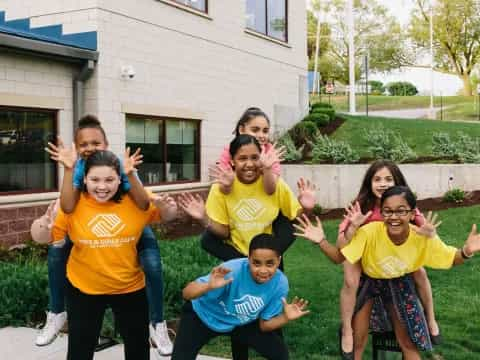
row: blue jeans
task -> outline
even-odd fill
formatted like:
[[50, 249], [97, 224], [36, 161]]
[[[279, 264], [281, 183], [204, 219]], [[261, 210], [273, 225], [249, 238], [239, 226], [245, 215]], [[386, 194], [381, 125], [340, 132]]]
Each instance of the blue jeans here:
[[[155, 324], [163, 321], [163, 275], [161, 259], [158, 244], [155, 236], [150, 226], [145, 227], [137, 245], [137, 250], [139, 258], [139, 262], [143, 269], [146, 277], [146, 289], [149, 306], [151, 324]], [[50, 301], [49, 306], [50, 311], [54, 313], [59, 313], [65, 311], [66, 263], [73, 245], [67, 235], [64, 245], [50, 245], [48, 251], [48, 270]]]

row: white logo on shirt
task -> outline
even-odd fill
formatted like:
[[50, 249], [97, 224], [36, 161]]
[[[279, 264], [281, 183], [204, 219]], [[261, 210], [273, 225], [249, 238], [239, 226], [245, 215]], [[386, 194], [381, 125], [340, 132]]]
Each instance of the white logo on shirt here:
[[244, 221], [251, 221], [260, 216], [266, 210], [262, 202], [252, 198], [253, 199], [243, 199], [238, 202], [234, 209], [234, 211], [239, 218]]
[[238, 299], [234, 299], [234, 305], [237, 318], [242, 322], [248, 321], [256, 317], [258, 312], [265, 306], [263, 299], [261, 297], [257, 297], [250, 295], [246, 295]]
[[125, 225], [119, 217], [115, 214], [99, 214], [94, 217], [88, 224], [92, 232], [99, 238], [112, 237], [116, 235], [125, 228]]
[[393, 256], [389, 256], [385, 258], [378, 262], [378, 266], [382, 269], [385, 275], [391, 277], [395, 277], [403, 275], [408, 269], [408, 265], [398, 258]]

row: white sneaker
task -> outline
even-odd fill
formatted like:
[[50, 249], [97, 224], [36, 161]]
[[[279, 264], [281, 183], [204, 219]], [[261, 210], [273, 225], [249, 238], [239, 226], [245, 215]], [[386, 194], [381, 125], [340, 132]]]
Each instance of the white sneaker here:
[[44, 346], [49, 344], [54, 341], [60, 331], [64, 326], [66, 322], [67, 318], [67, 313], [65, 312], [60, 313], [56, 314], [48, 311], [46, 322], [43, 328], [37, 337], [35, 342], [37, 346]]
[[173, 349], [173, 345], [169, 337], [166, 321], [156, 323], [155, 329], [150, 323], [149, 327], [150, 333], [150, 337], [153, 343], [156, 347], [159, 354], [164, 356], [171, 355]]

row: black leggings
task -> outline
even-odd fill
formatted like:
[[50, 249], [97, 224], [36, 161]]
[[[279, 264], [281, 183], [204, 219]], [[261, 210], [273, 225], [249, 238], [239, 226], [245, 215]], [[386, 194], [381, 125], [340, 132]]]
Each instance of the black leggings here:
[[66, 288], [67, 311], [69, 334], [67, 360], [89, 360], [93, 359], [95, 347], [101, 330], [104, 314], [107, 306], [111, 306], [115, 319], [118, 323], [120, 334], [124, 342], [124, 354], [126, 360], [149, 360], [150, 348], [148, 340], [148, 305], [144, 289], [130, 293], [115, 295], [90, 295], [82, 292], [67, 281]]
[[[202, 248], [210, 254], [224, 261], [226, 261], [237, 258], [246, 257], [243, 254], [210, 231], [206, 230], [201, 237], [201, 242]], [[287, 218], [280, 212], [278, 216], [272, 224], [273, 232], [279, 242], [279, 249], [282, 254], [292, 245], [296, 238], [293, 234], [294, 232], [294, 228], [290, 220]], [[231, 339], [231, 348], [233, 360], [248, 360], [248, 347], [235, 341], [233, 337]], [[279, 268], [284, 271], [283, 256]], [[281, 329], [279, 329], [277, 334], [282, 335]]]
[[229, 336], [237, 342], [247, 347], [251, 347], [257, 351], [260, 355], [270, 360], [288, 360], [288, 350], [284, 342], [282, 337], [275, 332], [261, 332], [258, 320], [245, 325], [236, 327], [234, 330], [228, 333], [220, 333], [212, 330], [206, 326], [193, 310], [191, 302], [186, 302], [183, 307], [180, 323], [175, 342], [171, 360], [195, 360], [197, 355], [203, 346], [210, 340], [215, 337], [225, 335]]

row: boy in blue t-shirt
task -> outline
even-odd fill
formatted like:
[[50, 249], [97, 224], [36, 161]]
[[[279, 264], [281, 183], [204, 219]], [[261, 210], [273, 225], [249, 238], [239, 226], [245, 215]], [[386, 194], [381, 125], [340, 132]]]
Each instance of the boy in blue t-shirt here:
[[268, 359], [288, 359], [288, 351], [284, 340], [275, 330], [309, 313], [306, 309], [308, 301], [296, 298], [289, 305], [285, 299], [288, 293], [288, 279], [278, 268], [281, 258], [277, 245], [278, 241], [272, 235], [266, 234], [259, 234], [252, 239], [249, 249], [249, 257], [231, 260], [213, 269], [210, 274], [199, 278], [186, 286], [183, 291], [183, 296], [187, 301], [183, 307], [180, 324], [171, 360], [194, 360], [201, 349], [209, 340], [216, 336], [225, 335], [231, 336], [239, 343], [244, 344], [254, 349], [261, 355]]

